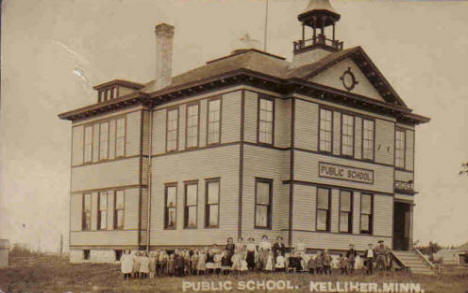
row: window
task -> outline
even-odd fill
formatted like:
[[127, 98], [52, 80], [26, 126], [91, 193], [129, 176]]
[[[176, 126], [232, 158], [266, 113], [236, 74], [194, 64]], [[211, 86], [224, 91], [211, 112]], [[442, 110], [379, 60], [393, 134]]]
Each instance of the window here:
[[208, 103], [208, 131], [207, 144], [212, 144], [219, 143], [220, 141], [220, 135], [221, 127], [220, 129], [221, 117], [221, 99], [216, 99], [214, 100], [210, 100]]
[[362, 155], [363, 159], [370, 160], [374, 160], [374, 129], [375, 125], [373, 120], [363, 119], [363, 123], [362, 150]]
[[120, 118], [116, 120], [116, 139], [115, 156], [118, 157], [123, 157], [125, 154], [125, 137], [126, 129], [125, 122], [125, 118]]
[[187, 148], [191, 148], [198, 147], [198, 137], [199, 115], [199, 105], [197, 104], [187, 105], [186, 116], [186, 146]]
[[259, 98], [259, 103], [258, 136], [258, 140], [260, 143], [271, 144], [273, 143], [273, 100], [268, 98]]
[[185, 196], [184, 219], [184, 227], [187, 228], [196, 228], [197, 226], [197, 209], [198, 187], [198, 183], [190, 183], [185, 185]]
[[82, 218], [82, 230], [91, 230], [91, 194], [88, 193], [83, 195], [83, 199]]
[[318, 188], [317, 191], [317, 204], [316, 225], [316, 229], [319, 231], [330, 231], [330, 189], [324, 188]]
[[109, 125], [108, 121], [100, 124], [100, 146], [99, 144], [100, 149], [99, 154], [99, 158], [100, 160], [104, 160], [108, 159], [109, 147]]
[[115, 192], [114, 199], [114, 229], [118, 230], [122, 230], [124, 227], [124, 210], [125, 206], [124, 195], [124, 191], [122, 190], [118, 190]]
[[205, 226], [209, 228], [215, 228], [219, 226], [219, 208], [220, 188], [220, 184], [219, 179], [215, 179], [206, 182], [206, 205], [205, 210], [206, 214], [205, 219], [206, 219]]
[[83, 259], [85, 260], [89, 260], [90, 258], [90, 250], [86, 249], [87, 250], [83, 250]]
[[342, 155], [349, 156], [353, 156], [354, 152], [354, 117], [349, 115], [343, 114], [342, 117], [342, 124], [341, 143], [341, 147]]
[[84, 162], [87, 163], [92, 162], [92, 157], [93, 141], [92, 136], [93, 138], [93, 127], [91, 126], [86, 126], [85, 129], [84, 149]]
[[339, 228], [339, 232], [348, 233], [352, 233], [352, 205], [353, 207], [352, 192], [350, 191], [340, 191], [340, 201]]
[[171, 151], [176, 151], [178, 147], [178, 109], [172, 109], [174, 110], [169, 110], [167, 114], [167, 134], [166, 149], [168, 152]]
[[99, 192], [98, 207], [98, 229], [101, 230], [106, 230], [107, 228], [107, 198], [108, 192]]
[[328, 152], [332, 152], [332, 111], [327, 110], [323, 109], [320, 109], [320, 118], [319, 147], [320, 151]]
[[395, 139], [395, 166], [399, 168], [404, 168], [405, 166], [405, 131], [403, 130], [398, 129], [396, 130]]
[[272, 180], [268, 179], [264, 179], [256, 178], [256, 194], [255, 217], [255, 228], [271, 228], [271, 207], [272, 185]]
[[165, 228], [168, 229], [175, 229], [176, 227], [176, 201], [177, 187], [174, 185], [167, 185], [165, 189]]
[[361, 196], [361, 203], [360, 224], [360, 230], [361, 234], [372, 234], [373, 218], [373, 198], [372, 194], [368, 194], [362, 193]]

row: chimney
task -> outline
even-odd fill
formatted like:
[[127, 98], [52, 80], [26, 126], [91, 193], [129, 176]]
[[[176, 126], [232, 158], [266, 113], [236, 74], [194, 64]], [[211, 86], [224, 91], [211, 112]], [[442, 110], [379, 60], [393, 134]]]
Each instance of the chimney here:
[[156, 77], [155, 75], [157, 89], [163, 88], [171, 84], [172, 70], [172, 54], [173, 46], [174, 26], [164, 23], [162, 23], [155, 26], [156, 42]]

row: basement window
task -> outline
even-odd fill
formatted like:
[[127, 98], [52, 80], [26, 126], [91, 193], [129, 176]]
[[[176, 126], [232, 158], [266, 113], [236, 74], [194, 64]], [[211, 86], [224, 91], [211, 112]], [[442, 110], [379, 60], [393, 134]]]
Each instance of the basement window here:
[[89, 260], [90, 258], [90, 250], [86, 250], [88, 249], [84, 250], [83, 251], [83, 259], [85, 260]]

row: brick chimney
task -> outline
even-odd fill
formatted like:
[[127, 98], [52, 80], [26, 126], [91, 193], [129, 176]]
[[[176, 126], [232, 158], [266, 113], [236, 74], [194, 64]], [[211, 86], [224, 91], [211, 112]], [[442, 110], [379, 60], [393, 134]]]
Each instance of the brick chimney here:
[[162, 23], [155, 26], [156, 42], [156, 77], [155, 75], [157, 89], [160, 89], [170, 85], [171, 81], [172, 73], [172, 54], [173, 46], [174, 26], [164, 23]]

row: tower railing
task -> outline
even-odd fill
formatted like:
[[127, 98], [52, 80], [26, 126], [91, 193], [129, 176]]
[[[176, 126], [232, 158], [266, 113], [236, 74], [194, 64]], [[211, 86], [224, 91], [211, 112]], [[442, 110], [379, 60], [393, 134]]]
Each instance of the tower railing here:
[[337, 51], [339, 51], [343, 49], [343, 42], [341, 41], [326, 38], [324, 35], [320, 34], [320, 35], [313, 37], [309, 39], [305, 39], [297, 41], [294, 42], [294, 50], [295, 52], [300, 51], [304, 49], [318, 45], [326, 46], [331, 48]]

